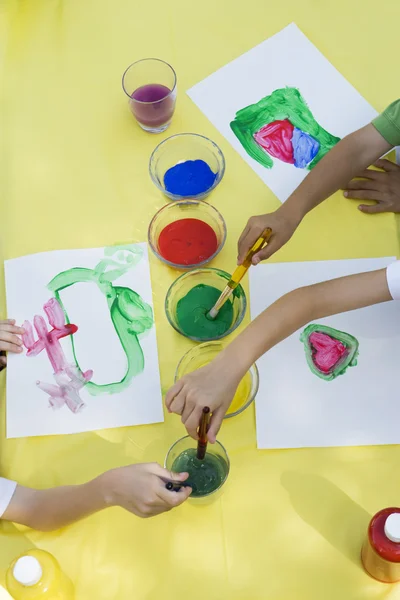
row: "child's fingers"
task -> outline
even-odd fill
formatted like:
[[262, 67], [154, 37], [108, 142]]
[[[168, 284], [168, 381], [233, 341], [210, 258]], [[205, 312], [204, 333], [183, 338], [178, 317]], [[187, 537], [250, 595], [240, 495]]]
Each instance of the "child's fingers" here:
[[185, 407], [186, 397], [184, 393], [181, 392], [175, 396], [170, 404], [168, 409], [169, 411], [178, 415], [182, 415], [182, 413]]
[[198, 440], [198, 433], [197, 431], [199, 426], [200, 420], [202, 413], [202, 407], [194, 407], [194, 408], [184, 421], [182, 421], [185, 426], [188, 433], [194, 440]]
[[24, 350], [21, 346], [8, 341], [0, 340], [0, 351], [11, 352], [16, 353], [20, 353]]
[[20, 335], [24, 335], [25, 331], [22, 327], [19, 327], [11, 323], [0, 323], [0, 332], [4, 331]]
[[6, 356], [2, 355], [0, 355], [0, 368], [6, 367], [7, 363], [7, 359]]
[[374, 190], [370, 190], [366, 189], [364, 190], [358, 189], [356, 190], [344, 191], [344, 196], [349, 199], [373, 200], [383, 202], [385, 201], [385, 197], [384, 193]]
[[281, 248], [282, 244], [279, 239], [276, 235], [272, 237], [270, 242], [260, 251], [254, 255], [252, 260], [252, 264], [255, 265], [259, 264], [263, 260], [267, 259], [278, 250]]
[[217, 435], [220, 429], [225, 415], [225, 411], [223, 407], [220, 407], [213, 412], [209, 430], [207, 435], [210, 443], [215, 443]]
[[4, 331], [0, 331], [0, 344], [4, 341], [18, 346], [22, 346], [23, 344], [21, 338], [16, 335], [10, 332], [6, 331], [2, 330]]
[[381, 169], [385, 170], [387, 172], [400, 170], [400, 167], [392, 162], [386, 159], [380, 159], [374, 163], [374, 166]]
[[392, 210], [383, 204], [378, 204], [380, 203], [373, 205], [367, 205], [359, 204], [358, 209], [362, 212], [370, 214], [374, 214], [388, 212], [392, 212], [390, 211]]
[[176, 396], [178, 395], [181, 390], [183, 386], [183, 382], [184, 381], [180, 380], [172, 386], [168, 391], [165, 397], [165, 404], [167, 408], [170, 412], [170, 408], [171, 404]]

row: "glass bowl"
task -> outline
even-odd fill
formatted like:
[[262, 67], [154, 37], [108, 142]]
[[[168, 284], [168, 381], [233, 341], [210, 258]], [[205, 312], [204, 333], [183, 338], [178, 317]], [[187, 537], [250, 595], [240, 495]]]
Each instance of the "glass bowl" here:
[[[227, 272], [216, 269], [204, 267], [205, 268], [195, 269], [183, 274], [171, 285], [167, 293], [165, 303], [165, 311], [169, 322], [174, 329], [182, 335], [192, 340], [200, 342], [211, 341], [221, 339], [227, 336], [231, 333], [239, 326], [243, 319], [246, 311], [247, 303], [245, 293], [240, 283], [227, 301], [231, 303], [233, 312], [231, 325], [223, 333], [207, 334], [200, 336], [189, 333], [182, 328], [177, 319], [176, 314], [177, 306], [180, 300], [184, 297], [195, 287], [199, 285], [205, 285], [213, 287], [222, 292], [229, 281], [231, 276]], [[194, 320], [198, 320], [199, 313], [197, 310], [197, 317], [193, 316]]]
[[[185, 270], [201, 266], [206, 264], [216, 257], [223, 247], [226, 239], [226, 224], [221, 214], [211, 205], [202, 201], [184, 200], [167, 204], [157, 212], [150, 223], [148, 231], [148, 241], [151, 248], [156, 257], [164, 263], [175, 268]], [[204, 252], [203, 257], [199, 254], [197, 262], [188, 261], [184, 264], [171, 261], [164, 257], [161, 252], [159, 246], [159, 238], [162, 231], [169, 225], [183, 219], [197, 219], [209, 225], [213, 230], [217, 239], [217, 249], [211, 254], [207, 256]], [[181, 246], [190, 244], [190, 239], [181, 241]], [[174, 248], [178, 251], [178, 245]]]
[[[175, 383], [185, 375], [202, 367], [210, 363], [224, 348], [224, 344], [220, 342], [206, 342], [191, 348], [181, 359], [177, 367], [175, 375]], [[239, 415], [249, 407], [254, 400], [258, 391], [259, 385], [259, 375], [257, 367], [254, 363], [240, 382], [234, 397], [228, 410], [224, 418], [227, 419]]]
[[[189, 499], [196, 504], [206, 504], [217, 499], [222, 492], [222, 489], [227, 480], [230, 469], [230, 464], [229, 457], [225, 448], [220, 442], [217, 441], [213, 444], [208, 443], [206, 454], [212, 457], [213, 462], [217, 467], [217, 472], [219, 471], [221, 475], [221, 479], [218, 486], [211, 492], [202, 493], [194, 487], [191, 495]], [[176, 462], [181, 456], [189, 451], [194, 453], [197, 447], [197, 442], [189, 436], [186, 436], [177, 440], [169, 449], [164, 464], [165, 468], [173, 472], [177, 467]], [[196, 475], [197, 469], [194, 469], [194, 474], [189, 472], [188, 483], [191, 483], [191, 478]], [[184, 472], [181, 468], [178, 472]], [[196, 483], [195, 478], [192, 483]]]
[[[215, 189], [222, 179], [225, 171], [225, 161], [223, 153], [217, 145], [209, 139], [201, 135], [192, 133], [185, 133], [172, 136], [160, 143], [155, 149], [150, 157], [149, 168], [150, 176], [157, 188], [169, 198], [174, 201], [186, 198], [200, 200], [204, 199], [211, 191]], [[171, 167], [189, 160], [200, 160], [206, 162], [216, 176], [214, 182], [209, 188], [197, 194], [191, 195], [179, 195], [166, 190], [164, 182], [164, 175]]]

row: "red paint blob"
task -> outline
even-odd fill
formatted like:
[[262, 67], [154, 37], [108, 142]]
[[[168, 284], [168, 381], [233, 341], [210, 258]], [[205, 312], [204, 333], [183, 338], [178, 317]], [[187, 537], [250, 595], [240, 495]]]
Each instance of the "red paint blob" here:
[[284, 162], [291, 164], [295, 163], [293, 152], [292, 139], [294, 127], [290, 121], [286, 119], [284, 120], [277, 120], [265, 125], [258, 131], [254, 134], [254, 138], [257, 143], [273, 157], [277, 158]]
[[385, 523], [388, 516], [393, 513], [400, 513], [400, 508], [394, 507], [390, 508], [387, 508], [380, 511], [374, 516], [369, 525], [368, 534], [370, 543], [377, 554], [386, 560], [392, 562], [400, 562], [400, 544], [393, 542], [386, 537], [384, 530]]
[[158, 240], [158, 249], [162, 257], [172, 263], [179, 265], [188, 265], [197, 264], [206, 260], [212, 256], [216, 251], [218, 246], [218, 242], [216, 234], [212, 227], [200, 219], [184, 218], [169, 224], [162, 230]]

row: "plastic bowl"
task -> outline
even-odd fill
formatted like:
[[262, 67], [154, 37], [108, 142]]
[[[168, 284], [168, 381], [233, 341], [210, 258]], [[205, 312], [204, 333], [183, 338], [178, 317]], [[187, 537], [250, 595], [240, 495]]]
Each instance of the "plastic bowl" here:
[[[178, 269], [187, 270], [207, 264], [217, 256], [223, 247], [226, 239], [226, 225], [222, 216], [214, 207], [207, 203], [202, 201], [190, 201], [185, 200], [167, 204], [157, 212], [150, 223], [148, 231], [148, 241], [151, 248], [156, 257], [165, 264]], [[197, 219], [209, 224], [216, 234], [218, 246], [214, 253], [202, 260], [195, 263], [181, 264], [172, 262], [163, 257], [159, 248], [159, 236], [166, 226], [182, 219]]]
[[[175, 375], [175, 382], [182, 378], [183, 376], [200, 368], [210, 363], [224, 348], [224, 344], [220, 342], [207, 342], [196, 346], [189, 350], [181, 359], [177, 367]], [[227, 419], [239, 415], [249, 407], [254, 400], [258, 391], [259, 385], [259, 375], [257, 367], [254, 363], [248, 371], [239, 384], [238, 389], [224, 418]]]
[[167, 293], [165, 303], [165, 310], [168, 320], [171, 325], [177, 332], [186, 337], [195, 341], [201, 342], [218, 340], [227, 336], [231, 333], [239, 326], [243, 319], [246, 311], [247, 303], [245, 293], [240, 283], [226, 302], [231, 302], [233, 307], [233, 318], [231, 326], [223, 334], [210, 337], [197, 337], [186, 333], [180, 326], [176, 318], [176, 310], [179, 300], [185, 296], [191, 289], [200, 284], [208, 285], [216, 288], [222, 292], [231, 278], [227, 272], [221, 270], [210, 268], [200, 268], [185, 273], [178, 278], [170, 287]]
[[[225, 161], [223, 153], [215, 143], [202, 135], [190, 133], [185, 133], [172, 136], [160, 143], [155, 149], [150, 157], [149, 170], [151, 178], [157, 188], [173, 201], [187, 199], [202, 200], [215, 189], [222, 179], [225, 171]], [[194, 195], [178, 195], [170, 192], [165, 189], [164, 180], [165, 173], [172, 167], [188, 160], [196, 160], [198, 159], [202, 160], [207, 163], [216, 176], [214, 183], [206, 190], [201, 193]]]

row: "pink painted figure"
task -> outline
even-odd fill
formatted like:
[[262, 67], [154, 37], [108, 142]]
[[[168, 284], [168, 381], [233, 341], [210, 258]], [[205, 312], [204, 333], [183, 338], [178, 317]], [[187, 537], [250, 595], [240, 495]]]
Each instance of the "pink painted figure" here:
[[66, 404], [71, 411], [75, 413], [82, 409], [84, 404], [79, 395], [79, 391], [92, 377], [93, 371], [89, 370], [83, 373], [74, 365], [69, 364], [61, 346], [60, 339], [69, 335], [73, 335], [78, 329], [76, 325], [65, 323], [65, 317], [62, 309], [56, 298], [51, 298], [43, 307], [50, 325], [53, 329], [49, 331], [43, 317], [38, 315], [34, 316], [34, 325], [38, 338], [35, 342], [32, 324], [26, 320], [23, 325], [25, 332], [22, 336], [22, 340], [27, 350], [27, 356], [36, 356], [45, 349], [54, 371], [54, 377], [57, 385], [37, 381], [38, 387], [49, 394], [49, 404], [56, 409]]

